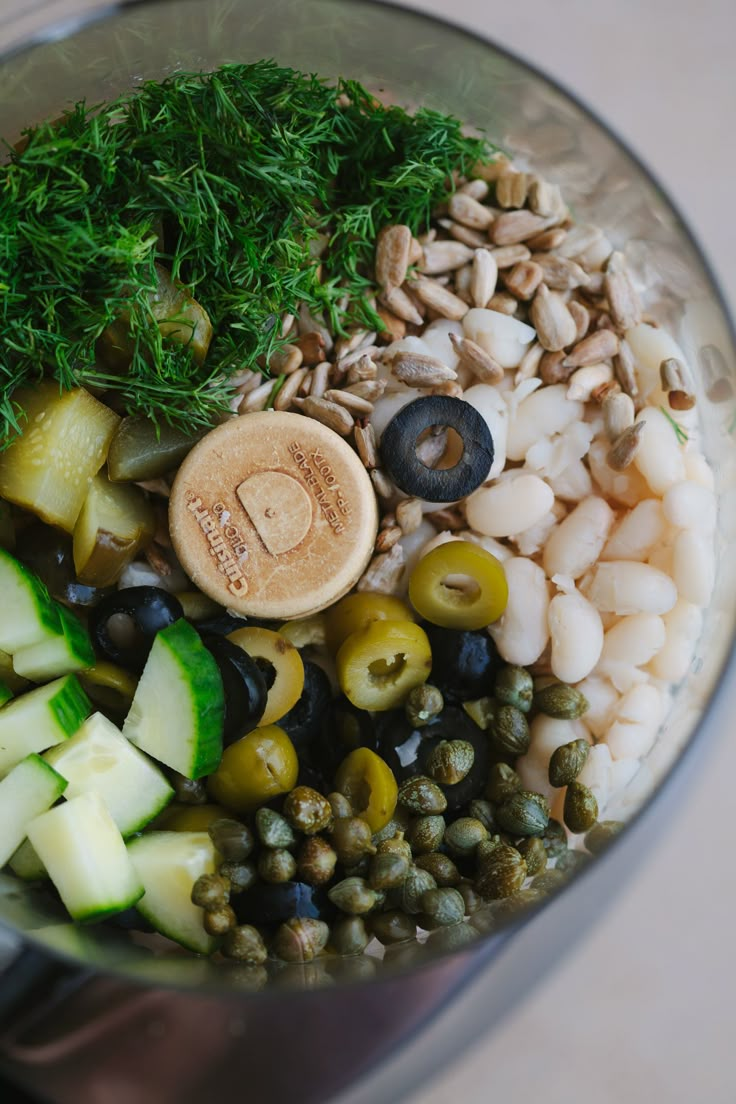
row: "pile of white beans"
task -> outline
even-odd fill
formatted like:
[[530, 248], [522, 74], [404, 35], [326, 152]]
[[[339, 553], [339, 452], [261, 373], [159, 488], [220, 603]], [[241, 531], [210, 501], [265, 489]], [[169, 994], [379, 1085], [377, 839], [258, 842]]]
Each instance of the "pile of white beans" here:
[[[537, 377], [516, 382], [515, 371], [536, 331], [528, 324], [488, 309], [471, 309], [462, 322], [435, 320], [417, 337], [408, 337], [387, 348], [385, 362], [400, 349], [431, 355], [457, 371], [464, 398], [485, 418], [494, 439], [495, 457], [486, 482], [462, 503], [468, 529], [440, 533], [427, 521], [401, 541], [409, 572], [416, 560], [444, 541], [463, 539], [479, 543], [503, 562], [509, 587], [508, 609], [489, 630], [503, 659], [578, 686], [591, 707], [579, 721], [537, 716], [532, 724], [530, 750], [516, 765], [526, 787], [550, 796], [553, 815], [560, 818], [564, 794], [548, 785], [548, 763], [556, 747], [584, 737], [593, 746], [579, 780], [594, 791], [602, 816], [609, 800], [631, 781], [656, 740], [670, 704], [673, 688], [688, 672], [702, 625], [702, 610], [710, 601], [714, 576], [716, 508], [712, 471], [699, 448], [696, 410], [675, 415], [688, 439], [682, 444], [667, 414], [667, 396], [660, 390], [659, 364], [668, 357], [686, 358], [668, 333], [642, 322], [624, 335], [634, 354], [642, 405], [636, 419], [647, 423], [632, 465], [619, 473], [605, 463], [610, 444], [604, 432], [600, 406], [585, 393], [584, 381], [544, 386]], [[462, 371], [448, 334], [467, 335], [508, 370], [498, 387], [478, 382]], [[372, 421], [378, 439], [391, 417], [418, 393], [395, 380], [386, 366], [380, 369], [388, 389], [375, 405]], [[427, 513], [437, 509], [438, 503], [425, 503]]]

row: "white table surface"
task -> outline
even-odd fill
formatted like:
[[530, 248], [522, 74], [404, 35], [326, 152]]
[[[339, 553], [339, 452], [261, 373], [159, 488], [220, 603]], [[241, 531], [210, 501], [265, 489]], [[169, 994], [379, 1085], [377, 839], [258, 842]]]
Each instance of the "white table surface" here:
[[[736, 733], [724, 731], [666, 840], [654, 844], [648, 861], [588, 939], [498, 1029], [412, 1098], [409, 1104], [448, 1104], [461, 1099], [569, 1104], [732, 1104], [736, 1099], [734, 984], [736, 957], [733, 914], [736, 907], [736, 865], [732, 857]], [[477, 29], [533, 61], [587, 101], [622, 134], [656, 172], [685, 213], [720, 276], [732, 309], [736, 307], [736, 219], [733, 215], [736, 160], [733, 120], [736, 109], [736, 67], [733, 61], [736, 7], [732, 0], [556, 0], [408, 0], [414, 6]]]

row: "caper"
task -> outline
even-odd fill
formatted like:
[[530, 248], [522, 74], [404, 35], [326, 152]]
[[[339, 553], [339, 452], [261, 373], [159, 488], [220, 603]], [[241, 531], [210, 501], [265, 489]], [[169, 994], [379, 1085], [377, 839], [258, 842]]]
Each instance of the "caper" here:
[[330, 832], [331, 842], [340, 862], [347, 864], [358, 862], [364, 855], [374, 853], [375, 849], [369, 824], [360, 817], [353, 816], [337, 819], [333, 823]]
[[528, 876], [532, 877], [543, 872], [547, 865], [548, 858], [546, 850], [541, 839], [537, 837], [524, 838], [517, 846], [517, 849], [524, 859], [526, 863]]
[[235, 912], [229, 904], [216, 909], [205, 911], [203, 918], [203, 926], [208, 934], [214, 936], [220, 936], [224, 935], [237, 926], [237, 918]]
[[421, 898], [423, 893], [430, 889], [437, 888], [435, 880], [429, 872], [415, 866], [410, 869], [400, 892], [400, 898], [401, 906], [406, 913], [415, 914], [421, 912]]
[[543, 893], [547, 893], [555, 891], [567, 881], [567, 877], [563, 870], [553, 869], [547, 869], [536, 876], [531, 884], [531, 888]]
[[584, 866], [590, 860], [590, 856], [582, 851], [572, 850], [568, 850], [558, 858], [555, 869], [566, 874], [572, 874]]
[[575, 834], [587, 832], [598, 818], [598, 802], [592, 791], [586, 786], [574, 780], [567, 788], [565, 795], [563, 814], [564, 821], [569, 830]]
[[267, 959], [266, 947], [260, 934], [256, 928], [250, 925], [238, 925], [227, 932], [222, 949], [226, 956], [254, 965], [260, 965]]
[[205, 784], [202, 779], [190, 779], [176, 772], [172, 772], [171, 780], [174, 790], [176, 801], [182, 804], [199, 805], [207, 803], [208, 798]]
[[415, 938], [416, 932], [416, 924], [412, 918], [399, 909], [392, 909], [385, 912], [373, 914], [370, 922], [372, 934], [384, 945], [389, 945]]
[[323, 885], [330, 881], [333, 876], [338, 856], [333, 847], [323, 838], [319, 836], [312, 836], [303, 841], [297, 855], [297, 875], [300, 880], [314, 886]]
[[446, 926], [461, 922], [465, 915], [465, 904], [462, 896], [456, 889], [448, 887], [427, 890], [421, 897], [422, 917], [427, 917], [436, 924], [440, 926]]
[[350, 864], [343, 863], [343, 872], [345, 877], [356, 877], [367, 880], [370, 869], [370, 855], [363, 855], [357, 862]]
[[216, 910], [224, 907], [229, 904], [231, 886], [229, 880], [220, 874], [208, 873], [199, 876], [192, 887], [191, 896], [192, 903], [201, 908], [208, 910]]
[[530, 736], [529, 725], [525, 714], [515, 706], [509, 705], [499, 705], [492, 720], [489, 731], [491, 742], [496, 749], [502, 753], [516, 757], [524, 754], [528, 751], [530, 743]]
[[337, 917], [332, 926], [330, 937], [330, 946], [339, 955], [349, 956], [362, 954], [370, 941], [370, 935], [367, 930], [365, 921], [362, 916], [345, 915]]
[[407, 720], [412, 727], [417, 728], [426, 726], [440, 714], [444, 706], [443, 696], [438, 688], [428, 683], [412, 688], [407, 698], [404, 707]]
[[555, 859], [567, 851], [567, 834], [563, 825], [557, 820], [550, 818], [547, 826], [541, 838], [547, 852], [549, 859]]
[[545, 894], [530, 887], [522, 890], [499, 901], [494, 907], [495, 916], [499, 920], [514, 917], [544, 899]]
[[475, 757], [475, 752], [473, 746], [470, 742], [461, 740], [442, 741], [431, 751], [426, 764], [428, 773], [433, 780], [444, 785], [453, 785], [465, 778], [472, 768]]
[[532, 836], [541, 835], [545, 830], [549, 821], [549, 804], [542, 795], [521, 789], [496, 809], [496, 818], [499, 826], [513, 835]]
[[330, 935], [328, 926], [324, 921], [308, 918], [293, 918], [279, 927], [271, 945], [271, 950], [274, 955], [286, 962], [293, 963], [311, 962], [324, 948]]
[[471, 701], [466, 701], [462, 703], [463, 709], [475, 724], [484, 731], [488, 730], [495, 716], [497, 704], [492, 697], [483, 697], [483, 698]]
[[445, 831], [445, 819], [441, 816], [435, 815], [433, 816], [424, 816], [414, 819], [410, 824], [407, 833], [407, 840], [414, 855], [426, 854], [436, 850], [441, 846]]
[[406, 858], [408, 863], [411, 864], [412, 858], [412, 850], [410, 845], [404, 837], [404, 831], [399, 831], [392, 838], [381, 840], [377, 845], [376, 850], [378, 854], [397, 854]]
[[514, 706], [526, 714], [531, 709], [534, 693], [534, 686], [532, 677], [526, 669], [519, 666], [509, 665], [502, 668], [496, 676], [494, 687], [494, 696], [499, 703]]
[[369, 912], [374, 908], [377, 898], [376, 892], [361, 877], [349, 877], [334, 885], [328, 892], [328, 896], [331, 902], [343, 912], [353, 915], [362, 915]]
[[398, 833], [405, 833], [410, 822], [411, 815], [407, 809], [397, 805], [391, 818], [383, 828], [374, 833], [373, 839], [376, 844], [392, 838]]
[[431, 942], [432, 950], [436, 952], [441, 951], [447, 952], [459, 950], [476, 941], [478, 933], [465, 921], [460, 923], [438, 928], [432, 933]]
[[533, 704], [538, 711], [554, 718], [571, 720], [579, 718], [587, 711], [589, 704], [582, 692], [564, 683], [553, 683], [538, 691], [534, 696]]
[[585, 764], [588, 757], [590, 746], [585, 739], [577, 739], [559, 747], [553, 753], [550, 760], [548, 773], [550, 784], [557, 788], [569, 786], [575, 780]]
[[588, 832], [585, 837], [584, 842], [587, 849], [591, 854], [597, 854], [603, 850], [620, 831], [624, 827], [621, 822], [608, 820], [596, 823]]
[[445, 845], [452, 854], [460, 856], [467, 856], [472, 854], [481, 842], [488, 839], [489, 834], [487, 829], [480, 820], [472, 817], [460, 817], [447, 827], [445, 834]]
[[292, 880], [296, 872], [297, 864], [293, 855], [285, 849], [265, 849], [260, 852], [257, 862], [258, 873], [262, 880], [271, 884], [279, 884]]
[[509, 765], [505, 763], [496, 763], [491, 767], [486, 792], [488, 798], [496, 805], [502, 804], [516, 792], [522, 788], [522, 782], [516, 771]]
[[495, 832], [496, 826], [493, 809], [489, 801], [481, 799], [475, 799], [468, 805], [468, 812], [469, 816], [480, 821], [489, 832]]
[[390, 852], [373, 855], [370, 863], [368, 882], [373, 890], [383, 890], [396, 888], [402, 885], [408, 873], [411, 863], [405, 856]]
[[447, 799], [437, 784], [431, 779], [425, 776], [418, 775], [410, 778], [403, 782], [399, 789], [398, 796], [398, 802], [413, 813], [431, 815], [443, 813], [447, 807]]
[[526, 863], [522, 855], [514, 848], [505, 844], [499, 844], [481, 863], [475, 882], [475, 887], [479, 895], [486, 899], [499, 899], [507, 897], [519, 891], [527, 875]]
[[471, 881], [463, 880], [456, 886], [464, 901], [465, 915], [472, 916], [481, 908], [483, 903], [481, 898]]
[[332, 814], [335, 819], [349, 817], [353, 815], [353, 811], [351, 803], [345, 795], [337, 792], [333, 792], [328, 795], [328, 800], [331, 806]]
[[308, 835], [313, 835], [327, 828], [332, 820], [332, 809], [329, 800], [317, 791], [307, 786], [298, 786], [285, 797], [283, 808], [284, 815], [292, 827]]
[[236, 820], [228, 818], [222, 818], [212, 823], [207, 830], [215, 848], [225, 861], [241, 862], [248, 858], [252, 852], [255, 845], [255, 840], [252, 832], [247, 826]]
[[227, 878], [230, 882], [232, 891], [236, 893], [243, 892], [250, 888], [257, 879], [257, 873], [255, 865], [252, 861], [242, 863], [230, 862], [226, 862], [221, 865], [219, 869], [220, 874]]
[[418, 856], [415, 861], [417, 867], [426, 871], [434, 878], [438, 887], [451, 886], [456, 886], [461, 882], [461, 877], [457, 867], [450, 857], [440, 852], [434, 852]]
[[255, 814], [255, 823], [258, 836], [263, 845], [270, 848], [284, 848], [289, 849], [297, 843], [297, 837], [292, 827], [284, 817], [274, 810], [262, 806]]
[[507, 837], [502, 838], [500, 834], [495, 834], [481, 841], [476, 848], [475, 858], [478, 865], [482, 863], [497, 847], [504, 843], [511, 844], [511, 840]]

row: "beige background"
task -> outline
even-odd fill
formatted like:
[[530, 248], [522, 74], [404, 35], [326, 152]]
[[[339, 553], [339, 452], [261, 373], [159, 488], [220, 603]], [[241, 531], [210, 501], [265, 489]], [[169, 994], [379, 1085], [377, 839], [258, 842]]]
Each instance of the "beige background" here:
[[[736, 1099], [734, 983], [736, 959], [733, 913], [736, 908], [736, 865], [732, 857], [736, 732], [724, 732], [667, 839], [653, 845], [651, 857], [588, 940], [497, 1030], [411, 1100], [410, 1104], [445, 1104], [462, 1099], [570, 1104], [694, 1104], [732, 1104]], [[733, 309], [736, 305], [736, 219], [733, 215], [736, 178], [736, 69], [732, 53], [736, 22], [735, 0], [427, 0], [409, 0], [412, 6], [462, 22], [531, 59], [587, 101], [622, 134], [656, 172], [686, 214], [716, 268]]]

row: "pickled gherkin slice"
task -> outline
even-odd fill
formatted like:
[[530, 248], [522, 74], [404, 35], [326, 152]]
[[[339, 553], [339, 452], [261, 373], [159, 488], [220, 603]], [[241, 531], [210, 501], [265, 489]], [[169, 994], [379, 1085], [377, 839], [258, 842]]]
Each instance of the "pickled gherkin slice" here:
[[73, 547], [75, 569], [80, 582], [99, 587], [104, 587], [115, 583], [123, 570], [133, 559], [140, 549], [152, 539], [155, 527], [155, 517], [153, 509], [141, 488], [112, 483], [104, 473], [99, 473], [92, 481], [74, 530]]
[[123, 419], [113, 436], [108, 456], [108, 477], [114, 482], [142, 481], [157, 478], [178, 467], [189, 452], [204, 434], [188, 435], [181, 430], [165, 424], [158, 427], [150, 420], [144, 417], [130, 416]]

